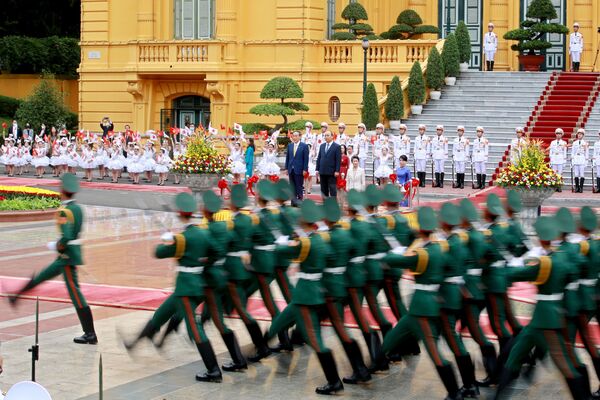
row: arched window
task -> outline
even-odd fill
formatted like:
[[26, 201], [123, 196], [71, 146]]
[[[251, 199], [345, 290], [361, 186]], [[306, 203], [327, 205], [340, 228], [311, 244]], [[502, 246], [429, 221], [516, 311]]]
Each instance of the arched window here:
[[340, 118], [341, 112], [341, 104], [340, 99], [336, 96], [334, 96], [329, 99], [329, 116], [331, 121], [336, 122]]

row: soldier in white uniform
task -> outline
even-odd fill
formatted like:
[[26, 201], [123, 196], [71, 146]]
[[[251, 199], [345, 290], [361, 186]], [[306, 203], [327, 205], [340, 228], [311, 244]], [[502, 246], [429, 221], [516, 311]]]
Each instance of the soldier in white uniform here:
[[345, 123], [341, 122], [338, 125], [338, 134], [335, 142], [341, 145], [347, 145], [348, 143], [348, 135], [345, 133], [346, 127]]
[[[564, 165], [567, 159], [567, 142], [562, 139], [564, 134], [564, 130], [558, 127], [555, 131], [556, 139], [551, 142], [550, 147], [550, 165], [553, 170], [558, 174], [562, 176], [563, 172]], [[559, 192], [563, 191], [560, 186], [557, 190]]]
[[393, 138], [393, 149], [394, 155], [396, 162], [396, 166], [400, 164], [399, 162], [400, 156], [404, 155], [408, 158], [410, 154], [410, 139], [407, 133], [407, 127], [405, 124], [401, 124], [399, 130], [400, 133], [399, 136]]
[[572, 143], [571, 158], [573, 169], [573, 174], [575, 182], [575, 193], [582, 193], [585, 180], [585, 169], [589, 156], [589, 144], [584, 140], [585, 130], [580, 128], [577, 132], [576, 140]]
[[365, 161], [368, 155], [368, 150], [369, 142], [367, 137], [365, 133], [366, 127], [364, 123], [359, 123], [357, 127], [358, 133], [354, 137], [354, 147], [358, 154], [360, 167], [364, 169], [365, 167]]
[[435, 178], [434, 187], [438, 187], [443, 188], [445, 171], [445, 162], [448, 156], [448, 141], [444, 134], [444, 129], [443, 125], [438, 125], [436, 128], [436, 136], [433, 137], [431, 141], [431, 148], [432, 158], [434, 165], [434, 174]]
[[574, 22], [573, 29], [573, 33], [570, 34], [569, 52], [570, 54], [572, 66], [571, 71], [577, 72], [579, 71], [581, 55], [584, 47], [584, 43], [583, 36], [579, 31], [579, 24]]
[[488, 25], [488, 32], [484, 36], [484, 49], [486, 61], [486, 66], [488, 71], [493, 71], [495, 55], [497, 51], [498, 39], [497, 35], [493, 32], [494, 28], [494, 24], [490, 22]]
[[474, 140], [472, 146], [472, 161], [475, 168], [477, 183], [474, 188], [479, 189], [483, 189], [486, 185], [486, 164], [488, 160], [489, 144], [488, 140], [483, 137], [484, 133], [484, 128], [480, 126], [476, 128], [477, 136]]
[[429, 137], [425, 134], [426, 130], [426, 126], [421, 124], [418, 128], [419, 133], [415, 139], [414, 150], [414, 154], [415, 166], [417, 177], [420, 181], [420, 187], [425, 187], [427, 158], [430, 153], [430, 141]]
[[313, 128], [313, 124], [310, 122], [306, 122], [305, 125], [305, 132], [302, 136], [301, 142], [302, 140], [302, 142], [307, 144], [314, 145], [314, 141], [315, 137], [314, 133], [312, 132]]
[[[593, 162], [593, 168], [595, 168], [596, 176], [596, 193], [600, 193], [600, 144], [600, 140], [598, 140], [594, 143]], [[598, 131], [599, 136], [600, 135], [600, 131]]]
[[516, 138], [512, 139], [511, 144], [511, 150], [510, 154], [512, 163], [516, 163], [520, 160], [522, 149], [526, 143], [526, 139], [524, 136], [524, 128], [522, 127], [515, 128]]
[[[381, 151], [384, 146], [387, 145], [388, 141], [386, 136], [384, 133], [384, 126], [381, 122], [376, 125], [376, 133], [375, 140], [373, 144], [373, 159], [374, 163], [373, 168], [374, 171], [378, 169], [380, 162]], [[379, 179], [376, 180], [379, 182]]]
[[464, 189], [465, 169], [466, 160], [469, 155], [469, 140], [463, 136], [465, 130], [464, 126], [457, 126], [457, 136], [453, 142], [452, 152], [456, 175], [456, 182], [454, 186], [457, 188]]

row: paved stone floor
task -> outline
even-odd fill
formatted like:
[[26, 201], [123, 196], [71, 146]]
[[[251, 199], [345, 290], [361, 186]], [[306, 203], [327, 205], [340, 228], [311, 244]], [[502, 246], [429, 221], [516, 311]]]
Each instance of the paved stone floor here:
[[[84, 346], [73, 344], [72, 337], [81, 334], [76, 314], [70, 304], [42, 300], [40, 304], [40, 342], [41, 350], [37, 373], [38, 382], [45, 386], [56, 400], [98, 399], [98, 361], [102, 354], [104, 370], [104, 400], [177, 400], [202, 398], [227, 399], [238, 397], [249, 399], [315, 399], [314, 388], [325, 381], [314, 353], [305, 346], [291, 353], [273, 356], [261, 363], [252, 365], [246, 373], [227, 373], [222, 384], [195, 383], [194, 374], [204, 368], [196, 351], [182, 332], [172, 338], [160, 352], [146, 343], [130, 356], [120, 342], [118, 331], [129, 337], [135, 334], [150, 316], [152, 312], [110, 307], [93, 307], [100, 342], [98, 346]], [[163, 225], [177, 229], [179, 225], [170, 214], [119, 208], [85, 206], [86, 216], [84, 239], [85, 271], [81, 273], [81, 282], [90, 285], [145, 289], [168, 289], [173, 283], [172, 261], [153, 259], [152, 253]], [[393, 366], [389, 373], [375, 375], [372, 384], [356, 387], [347, 386], [343, 397], [361, 399], [442, 399], [445, 393], [430, 360], [424, 354]], [[55, 227], [52, 221], [0, 225], [0, 283], [15, 277], [28, 277], [50, 262], [55, 255], [44, 247], [47, 242], [56, 238]], [[5, 359], [5, 373], [0, 376], [0, 389], [6, 391], [15, 383], [30, 378], [31, 368], [28, 350], [33, 341], [35, 301], [23, 300], [14, 310], [0, 297], [0, 350]], [[514, 386], [513, 399], [568, 399], [558, 371], [548, 362], [540, 366], [531, 384], [519, 380]], [[334, 350], [341, 374], [349, 373], [350, 367], [330, 329], [324, 328], [327, 344]], [[221, 362], [228, 360], [224, 343], [209, 323], [206, 328]], [[228, 323], [237, 333], [245, 353], [252, 352], [249, 336], [238, 320], [232, 319]], [[481, 356], [470, 339], [465, 339], [481, 376]], [[517, 313], [526, 316], [532, 307], [518, 302]], [[410, 283], [403, 282], [403, 293], [410, 296]], [[492, 392], [483, 390], [481, 398], [492, 398]], [[442, 345], [443, 353], [452, 360], [446, 347]], [[111, 193], [102, 192], [102, 196], [110, 200]], [[594, 377], [593, 387], [598, 383]], [[274, 289], [277, 298], [281, 295]], [[353, 330], [355, 337], [361, 336]]]

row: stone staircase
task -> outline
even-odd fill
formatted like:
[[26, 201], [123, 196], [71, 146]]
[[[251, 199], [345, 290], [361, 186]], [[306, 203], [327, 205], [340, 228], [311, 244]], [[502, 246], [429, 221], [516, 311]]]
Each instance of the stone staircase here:
[[[591, 190], [592, 182], [592, 163], [591, 159], [593, 156], [593, 149], [594, 143], [600, 139], [600, 134], [597, 133], [600, 131], [600, 101], [597, 101], [592, 108], [587, 121], [584, 127], [586, 131], [586, 139], [590, 145], [590, 162], [585, 172], [586, 178], [584, 188], [584, 190]], [[565, 180], [570, 186], [570, 168], [569, 171], [565, 171]], [[597, 176], [594, 170], [594, 177]]]
[[[526, 124], [549, 80], [551, 73], [511, 72], [463, 72], [454, 87], [444, 86], [441, 100], [431, 100], [424, 107], [422, 115], [415, 115], [403, 122], [408, 126], [408, 132], [412, 140], [417, 135], [419, 123], [427, 125], [427, 132], [429, 136], [435, 135], [435, 127], [439, 124], [444, 125], [446, 135], [451, 143], [456, 136], [456, 125], [465, 125], [465, 136], [472, 141], [475, 137], [476, 126], [485, 127], [485, 135], [490, 142], [489, 161], [487, 165], [487, 177], [489, 182], [503, 158], [507, 147], [515, 136], [515, 128]], [[452, 185], [451, 145], [449, 158], [446, 164], [445, 185]], [[471, 176], [470, 163], [468, 163], [465, 178], [466, 184], [471, 184]], [[367, 176], [372, 177], [372, 155], [367, 161]], [[431, 185], [431, 166], [428, 162], [427, 177], [427, 184]], [[412, 156], [408, 161], [412, 169]], [[398, 132], [388, 131], [393, 135]]]

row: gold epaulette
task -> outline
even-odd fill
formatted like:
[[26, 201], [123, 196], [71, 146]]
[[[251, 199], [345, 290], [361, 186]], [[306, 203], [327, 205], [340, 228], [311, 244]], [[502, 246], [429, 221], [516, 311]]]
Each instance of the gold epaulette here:
[[282, 211], [278, 208], [269, 208], [268, 210], [274, 215], [279, 215], [281, 212]]
[[260, 224], [260, 217], [253, 213], [250, 213], [249, 216], [251, 217], [252, 223], [255, 226]]
[[429, 255], [427, 251], [423, 248], [416, 249], [417, 258], [417, 265], [415, 271], [412, 272], [413, 275], [420, 275], [424, 273], [427, 269], [428, 264], [429, 260]]
[[62, 225], [68, 223], [74, 223], [74, 217], [73, 212], [69, 209], [65, 207], [62, 207], [57, 210], [56, 215], [56, 220], [58, 225]]
[[349, 230], [351, 227], [351, 225], [349, 221], [345, 221], [340, 220], [339, 222], [338, 220], [338, 224], [342, 229], [346, 230]]
[[199, 228], [204, 229], [208, 229], [208, 222], [206, 218], [203, 218], [197, 225]]
[[538, 275], [536, 279], [533, 283], [535, 285], [542, 285], [546, 283], [550, 276], [552, 267], [552, 262], [551, 257], [547, 256], [540, 257], [540, 262]]
[[481, 231], [483, 235], [487, 237], [491, 237], [493, 234], [493, 233], [490, 229], [486, 229]]
[[506, 222], [499, 222], [498, 225], [503, 228], [506, 228], [510, 225]]
[[214, 214], [213, 219], [220, 222], [223, 221], [230, 221], [232, 218], [232, 214], [230, 210], [221, 210]]
[[580, 251], [582, 255], [586, 256], [589, 254], [590, 246], [589, 242], [586, 240], [584, 240], [580, 242]]
[[461, 231], [457, 233], [457, 234], [460, 239], [462, 243], [468, 243], [469, 241], [469, 236], [466, 232], [462, 231]]
[[177, 234], [174, 236], [175, 246], [176, 246], [174, 258], [178, 259], [182, 258], [185, 252], [186, 244], [185, 236], [182, 234]]
[[234, 225], [235, 225], [233, 221], [234, 220], [229, 219], [225, 221], [227, 227], [227, 231], [228, 230], [230, 231], [234, 229]]
[[441, 249], [444, 253], [449, 251], [449, 245], [447, 241], [447, 240], [438, 240], [435, 242], [439, 244]]
[[310, 238], [306, 237], [301, 237], [300, 239], [299, 237], [301, 249], [300, 247], [300, 253], [297, 259], [294, 260], [294, 262], [301, 263], [305, 261], [308, 256], [310, 252], [311, 244]]
[[330, 242], [331, 238], [329, 232], [321, 231], [322, 232], [318, 232], [318, 233], [326, 242]]
[[387, 228], [388, 230], [392, 230], [395, 229], [396, 221], [393, 215], [384, 215], [383, 218], [385, 218], [387, 221]]

